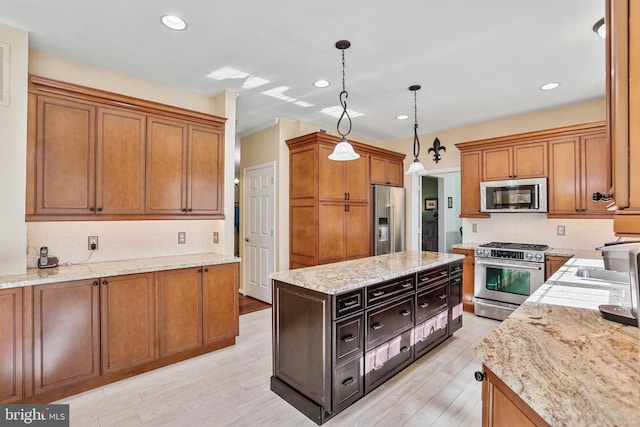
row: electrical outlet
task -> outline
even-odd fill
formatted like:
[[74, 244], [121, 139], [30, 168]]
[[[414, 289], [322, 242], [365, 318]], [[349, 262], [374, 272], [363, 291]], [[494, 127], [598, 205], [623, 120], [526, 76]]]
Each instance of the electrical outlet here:
[[565, 226], [563, 225], [558, 225], [557, 228], [557, 235], [560, 236], [565, 236]]
[[186, 232], [178, 232], [178, 244], [186, 244]]
[[88, 250], [96, 250], [99, 248], [98, 241], [98, 236], [89, 236], [88, 239]]
[[218, 242], [219, 244], [219, 233], [217, 232], [213, 232], [213, 243], [217, 244]]
[[477, 231], [477, 224], [473, 223], [475, 224], [472, 224], [472, 232], [476, 233]]

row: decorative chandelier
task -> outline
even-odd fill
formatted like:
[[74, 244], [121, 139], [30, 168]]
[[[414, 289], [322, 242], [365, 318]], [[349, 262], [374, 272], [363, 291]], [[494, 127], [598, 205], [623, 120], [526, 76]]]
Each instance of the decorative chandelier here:
[[414, 160], [406, 172], [407, 175], [411, 175], [413, 174], [417, 175], [422, 173], [426, 171], [423, 164], [419, 161], [420, 146], [420, 142], [418, 137], [417, 106], [417, 91], [421, 89], [421, 85], [413, 85], [408, 88], [414, 93], [414, 115], [415, 119], [414, 126], [414, 143], [413, 148]]
[[[342, 90], [339, 96], [341, 105], [343, 110], [339, 118], [337, 125], [337, 132], [342, 137], [339, 143], [335, 147], [333, 153], [328, 156], [329, 160], [344, 161], [359, 159], [360, 155], [355, 152], [351, 144], [347, 141], [346, 136], [351, 132], [352, 124], [347, 108], [346, 98], [348, 97], [348, 93], [345, 88], [345, 49], [350, 48], [350, 42], [346, 40], [341, 40], [335, 43], [337, 49], [341, 50], [342, 54]], [[341, 123], [345, 115], [348, 121], [348, 128], [344, 134], [341, 130]]]

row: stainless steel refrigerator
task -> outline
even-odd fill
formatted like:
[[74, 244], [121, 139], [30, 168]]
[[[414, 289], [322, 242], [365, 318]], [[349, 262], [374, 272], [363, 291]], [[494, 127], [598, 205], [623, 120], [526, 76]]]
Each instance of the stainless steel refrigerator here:
[[373, 219], [372, 223], [374, 228], [372, 231], [372, 255], [378, 255], [402, 251], [405, 251], [405, 189], [403, 188], [381, 185], [372, 185], [372, 208]]

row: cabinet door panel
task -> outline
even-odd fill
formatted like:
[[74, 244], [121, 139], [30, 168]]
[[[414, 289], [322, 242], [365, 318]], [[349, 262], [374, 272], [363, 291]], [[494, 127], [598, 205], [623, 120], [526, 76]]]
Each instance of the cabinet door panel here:
[[90, 214], [90, 208], [95, 208], [95, 140], [94, 131], [96, 111], [92, 106], [60, 99], [39, 97], [37, 119], [36, 156], [36, 212], [43, 214]]
[[380, 184], [384, 185], [389, 183], [387, 173], [387, 160], [373, 156], [372, 155], [370, 162], [371, 167], [371, 171], [370, 175], [372, 184]]
[[499, 148], [484, 150], [483, 155], [483, 176], [485, 181], [500, 180], [506, 180], [511, 179], [513, 175], [512, 156], [512, 151], [510, 147]]
[[189, 151], [188, 186], [188, 210], [193, 213], [222, 214], [223, 179], [224, 163], [222, 135], [220, 131], [213, 129], [190, 126]]
[[547, 142], [539, 142], [530, 144], [518, 145], [513, 147], [513, 175], [518, 179], [541, 177], [547, 177]]
[[346, 218], [346, 257], [349, 259], [365, 257], [369, 256], [371, 252], [370, 221], [368, 205], [359, 205], [351, 203], [348, 207]]
[[398, 162], [389, 160], [387, 163], [387, 178], [390, 185], [395, 186], [402, 187], [403, 185], [404, 171], [403, 166], [403, 162], [401, 161]]
[[182, 351], [199, 347], [202, 343], [202, 273], [199, 272], [199, 268], [190, 268], [162, 272], [158, 273], [158, 288], [159, 344], [161, 357]]
[[365, 154], [361, 154], [360, 158], [352, 161], [345, 162], [346, 172], [346, 186], [345, 190], [348, 194], [348, 202], [368, 202], [371, 190], [369, 180], [369, 156]]
[[203, 316], [204, 344], [212, 343], [222, 339], [232, 338], [237, 336], [239, 332], [238, 315], [238, 264], [226, 264], [218, 266], [208, 266], [204, 268], [203, 281]]
[[549, 213], [572, 214], [576, 214], [580, 208], [580, 202], [579, 198], [580, 188], [580, 165], [579, 140], [575, 138], [560, 140], [550, 141], [549, 145], [550, 153], [550, 175], [548, 192], [549, 202]]
[[611, 180], [611, 154], [609, 141], [605, 134], [600, 134], [596, 135], [586, 136], [582, 138], [582, 163], [583, 167], [582, 180], [582, 199], [581, 203], [582, 209], [586, 209], [586, 214], [611, 214], [606, 208], [609, 203], [598, 202], [594, 202], [592, 196], [593, 192], [608, 193], [612, 185]]
[[334, 260], [340, 260], [344, 258], [346, 253], [345, 232], [345, 203], [321, 203], [319, 205], [319, 214], [318, 225], [319, 231], [318, 235], [319, 249], [319, 263], [328, 262]]
[[174, 214], [183, 213], [183, 209], [186, 209], [186, 181], [187, 125], [156, 118], [148, 118], [148, 132], [146, 167], [147, 167], [146, 200], [147, 213], [162, 214]]
[[36, 393], [83, 381], [99, 375], [100, 347], [99, 312], [99, 288], [95, 279], [36, 286], [34, 290], [34, 380]]
[[333, 151], [333, 147], [327, 146], [319, 146], [318, 158], [319, 188], [319, 200], [335, 200], [346, 201], [345, 176], [345, 162], [341, 161], [334, 161], [327, 158]]
[[465, 152], [461, 153], [461, 217], [480, 216], [480, 183], [482, 175], [482, 151], [474, 151], [472, 152]]
[[22, 288], [10, 289], [0, 290], [0, 403], [4, 404], [16, 401], [22, 398], [22, 347]]
[[108, 109], [98, 109], [96, 184], [96, 207], [99, 214], [144, 214], [145, 162], [146, 116], [122, 110]]
[[155, 304], [153, 274], [148, 273], [107, 278], [101, 281], [101, 309], [102, 369], [103, 373], [115, 371], [155, 359]]

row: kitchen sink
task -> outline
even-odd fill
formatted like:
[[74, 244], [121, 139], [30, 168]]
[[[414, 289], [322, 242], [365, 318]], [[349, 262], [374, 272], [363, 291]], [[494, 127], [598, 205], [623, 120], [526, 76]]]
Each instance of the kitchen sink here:
[[606, 282], [611, 282], [622, 283], [626, 284], [630, 283], [630, 276], [628, 272], [619, 272], [611, 270], [598, 269], [590, 268], [578, 268], [575, 274], [577, 276], [588, 279], [605, 281]]

